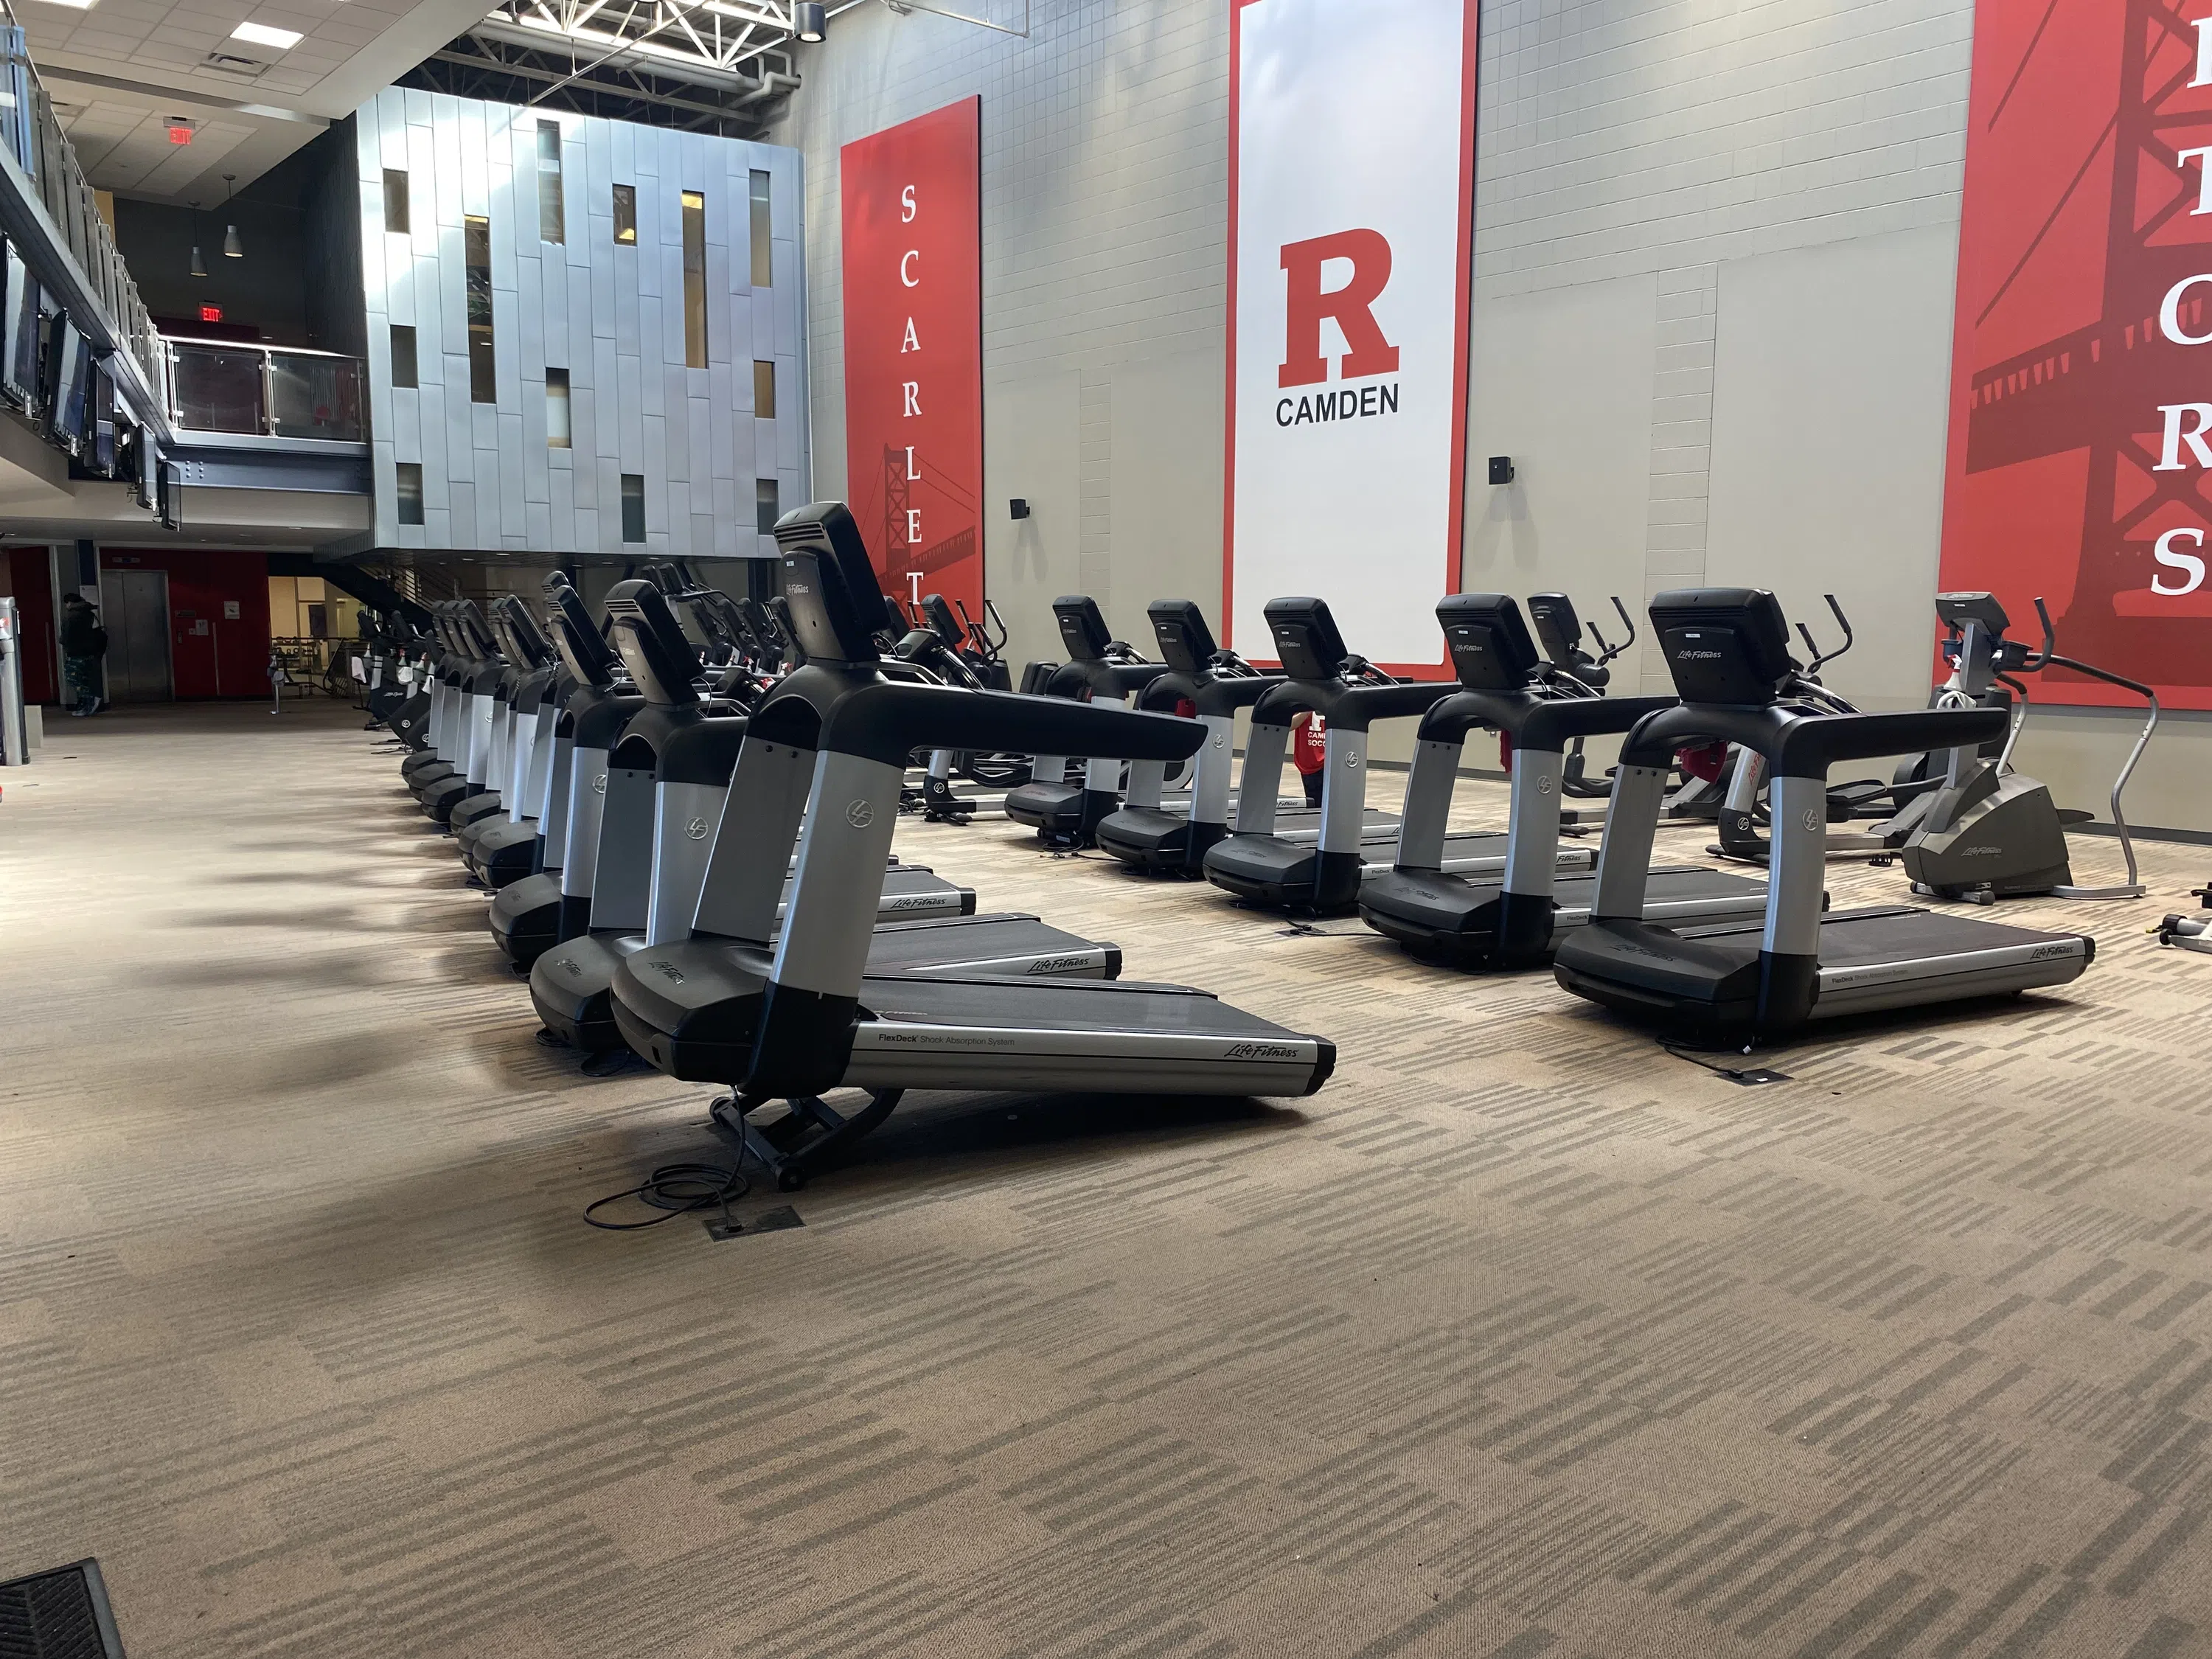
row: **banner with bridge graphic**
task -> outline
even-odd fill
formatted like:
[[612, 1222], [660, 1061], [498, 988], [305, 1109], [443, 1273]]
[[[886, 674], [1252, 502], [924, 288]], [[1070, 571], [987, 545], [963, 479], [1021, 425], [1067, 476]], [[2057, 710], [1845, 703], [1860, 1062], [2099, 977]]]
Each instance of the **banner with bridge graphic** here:
[[[2018, 638], [2036, 641], [2035, 597], [2047, 599], [2062, 652], [2153, 683], [2170, 707], [2212, 708], [2212, 0], [2124, 0], [2030, 6], [1983, 0], [1977, 5], [1957, 303], [1941, 578], [1946, 590], [1989, 589], [2006, 605]], [[2040, 702], [2132, 703], [2130, 695], [2055, 671], [2035, 688]]]
[[909, 602], [938, 592], [981, 617], [985, 572], [979, 520], [982, 486], [980, 172], [980, 100], [973, 97], [843, 146], [841, 164], [848, 499], [886, 591]]

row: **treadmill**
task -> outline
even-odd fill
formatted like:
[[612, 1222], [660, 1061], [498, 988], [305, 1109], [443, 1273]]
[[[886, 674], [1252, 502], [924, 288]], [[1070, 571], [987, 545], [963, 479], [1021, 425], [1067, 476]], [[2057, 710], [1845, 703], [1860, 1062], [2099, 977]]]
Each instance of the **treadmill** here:
[[529, 615], [526, 604], [517, 595], [508, 594], [495, 604], [489, 622], [508, 667], [495, 696], [493, 739], [484, 790], [456, 804], [447, 821], [459, 844], [464, 862], [472, 864], [471, 831], [520, 817], [529, 752], [534, 737], [538, 707], [559, 666], [555, 652]]
[[[1095, 600], [1085, 595], [1068, 595], [1054, 599], [1053, 607], [1069, 661], [1053, 671], [1045, 687], [1048, 697], [1081, 700], [1098, 707], [1124, 708], [1168, 667], [1140, 659], [1127, 644], [1113, 639]], [[1031, 763], [1031, 781], [1007, 792], [1002, 808], [1008, 817], [1037, 830], [1040, 842], [1061, 849], [1090, 846], [1097, 823], [1120, 805], [1121, 760], [1109, 757], [1091, 758], [1079, 783], [1063, 781], [1066, 757], [1038, 755]]]
[[[1456, 689], [1454, 681], [1399, 682], [1347, 650], [1325, 602], [1311, 597], [1273, 599], [1263, 608], [1286, 678], [1254, 706], [1234, 833], [1204, 853], [1203, 867], [1208, 880], [1243, 900], [1283, 908], [1340, 913], [1354, 908], [1364, 878], [1392, 867], [1398, 832], [1364, 830], [1368, 732], [1376, 720], [1419, 717]], [[1275, 834], [1276, 793], [1293, 718], [1301, 710], [1322, 715], [1326, 722], [1322, 828], [1316, 842], [1309, 844]], [[1455, 872], [1498, 872], [1504, 867], [1510, 836], [1498, 831], [1445, 834], [1431, 850], [1437, 870]], [[1563, 870], [1587, 870], [1593, 860], [1587, 848], [1558, 849], [1554, 862]]]
[[[1500, 593], [1449, 596], [1437, 607], [1461, 690], [1434, 704], [1422, 720], [1408, 781], [1396, 863], [1362, 882], [1358, 903], [1362, 920], [1418, 957], [1462, 968], [1520, 969], [1544, 966], [1566, 933], [1587, 922], [1596, 886], [1594, 875], [1558, 873], [1557, 860], [1566, 773], [1586, 737], [1626, 732], [1640, 718], [1675, 706], [1674, 696], [1607, 698], [1540, 653], [1516, 600]], [[1439, 864], [1458, 762], [1467, 737], [1477, 727], [1503, 732], [1511, 745], [1510, 804], [1505, 868], [1498, 874], [1447, 873]], [[1644, 918], [1671, 924], [1741, 922], [1763, 915], [1768, 895], [1765, 882], [1697, 866], [1668, 866], [1649, 872]]]
[[[564, 584], [551, 592], [556, 647], [575, 687], [555, 718], [553, 750], [539, 820], [544, 840], [533, 872], [496, 890], [488, 912], [488, 926], [502, 951], [519, 970], [528, 971], [544, 949], [588, 926], [590, 872], [594, 860], [609, 750], [633, 714], [643, 707], [643, 697], [617, 677], [621, 659], [593, 623], [579, 593]], [[571, 870], [575, 870], [576, 890], [570, 892]]]
[[[1199, 876], [1207, 849], [1230, 835], [1234, 717], [1283, 682], [1283, 676], [1255, 668], [1234, 653], [1218, 648], [1201, 610], [1193, 601], [1163, 599], [1147, 607], [1163, 660], [1169, 667], [1139, 696], [1138, 707], [1197, 718], [1206, 728], [1208, 737], [1194, 765], [1188, 799], [1164, 801], [1165, 768], [1156, 762], [1132, 764], [1121, 807], [1099, 822], [1094, 835], [1099, 848], [1146, 872]], [[1278, 801], [1273, 833], [1287, 842], [1310, 843], [1319, 841], [1321, 811], [1296, 801]], [[1397, 819], [1373, 809], [1364, 810], [1362, 835], [1382, 836], [1395, 831]]]
[[[612, 1022], [609, 990], [621, 958], [653, 943], [682, 938], [692, 922], [749, 717], [702, 695], [691, 678], [697, 666], [674, 605], [653, 582], [638, 580], [617, 585], [607, 598], [612, 641], [645, 700], [609, 754], [586, 929], [569, 933], [537, 958], [529, 973], [532, 1004], [551, 1037], [592, 1055], [622, 1047], [623, 1038]], [[883, 878], [880, 913], [885, 916], [958, 917], [974, 914], [975, 891], [944, 881], [924, 866], [895, 866]], [[1059, 933], [1047, 956], [1067, 957], [1090, 943]]]
[[472, 825], [459, 834], [463, 858], [471, 874], [495, 890], [526, 877], [542, 866], [548, 793], [558, 745], [558, 719], [576, 684], [520, 595], [507, 595], [500, 603], [521, 648], [538, 664], [514, 698], [518, 728], [503, 795], [508, 808], [502, 816]]
[[418, 799], [425, 787], [453, 772], [453, 706], [464, 659], [458, 647], [451, 614], [453, 601], [440, 601], [433, 608], [432, 625], [434, 642], [428, 678], [428, 713], [426, 718], [427, 744], [403, 759], [400, 768], [402, 780]]
[[453, 623], [460, 650], [465, 654], [459, 665], [450, 727], [454, 744], [453, 774], [419, 789], [418, 799], [425, 813], [443, 828], [460, 800], [481, 792], [489, 775], [495, 716], [494, 703], [508, 670], [481, 614], [473, 601], [454, 601]]
[[[1682, 700], [1678, 707], [1644, 717], [1624, 740], [1589, 922], [1559, 945], [1553, 970], [1565, 988], [1619, 1012], [1741, 1038], [1778, 1038], [1820, 1018], [2022, 992], [2070, 983], [2094, 958], [2092, 938], [1978, 921], [1905, 905], [1822, 913], [1827, 773], [1835, 763], [1926, 750], [1969, 748], [2003, 735], [2008, 718], [2000, 709], [1966, 708], [1869, 714], [1835, 712], [1800, 680], [1781, 607], [1765, 589], [1707, 588], [1664, 592], [1651, 603], [1650, 618]], [[1649, 864], [1673, 753], [1685, 744], [1715, 739], [1733, 743], [1761, 757], [1771, 775], [1771, 888], [1762, 923], [1671, 927], [1645, 915]]]
[[[615, 1018], [630, 1044], [668, 1075], [732, 1085], [716, 1115], [784, 1190], [793, 1190], [886, 1118], [907, 1089], [1066, 1091], [1162, 1095], [1304, 1096], [1318, 1090], [1334, 1068], [1334, 1047], [1179, 987], [1003, 977], [871, 974], [869, 966], [879, 884], [894, 832], [906, 759], [918, 748], [933, 746], [1167, 762], [1191, 757], [1205, 738], [1196, 722], [1059, 699], [889, 680], [872, 642], [885, 603], [848, 510], [833, 502], [795, 509], [778, 523], [785, 592], [806, 660], [754, 714], [723, 828], [754, 848], [750, 879], [726, 896], [713, 972], [698, 976], [644, 951], [624, 960], [615, 981]], [[797, 868], [781, 937], [771, 940], [781, 852], [797, 843]], [[822, 1097], [845, 1087], [866, 1091], [866, 1104], [847, 1114]], [[789, 1108], [772, 1122], [760, 1115], [775, 1101]]]

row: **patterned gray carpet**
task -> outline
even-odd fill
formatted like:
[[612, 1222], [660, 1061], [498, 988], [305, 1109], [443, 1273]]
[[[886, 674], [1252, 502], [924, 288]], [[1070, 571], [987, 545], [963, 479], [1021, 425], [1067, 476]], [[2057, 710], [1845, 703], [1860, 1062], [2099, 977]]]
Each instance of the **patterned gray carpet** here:
[[[2074, 988], [1990, 1010], [1856, 1028], [1772, 1056], [1789, 1082], [1746, 1089], [1662, 1052], [1535, 977], [1481, 981], [1418, 967], [1349, 922], [1298, 935], [1212, 892], [1040, 854], [1003, 824], [901, 830], [901, 854], [1126, 949], [1129, 977], [1182, 979], [1340, 1044], [1336, 1080], [1296, 1108], [927, 1097], [903, 1107], [859, 1164], [797, 1196], [803, 1228], [713, 1243], [692, 1218], [626, 1237], [587, 1230], [580, 1207], [673, 1157], [719, 1154], [697, 1090], [636, 1068], [596, 1081], [534, 1042], [526, 994], [481, 933], [483, 904], [349, 715], [198, 707], [60, 721], [39, 766], [0, 778], [0, 1576], [99, 1555], [134, 1659], [422, 1655], [1075, 1656], [1789, 1656], [1795, 1659], [2165, 1659], [2212, 1646], [2212, 1091], [2202, 1079], [2212, 961], [2158, 951], [2142, 929], [2212, 871], [2198, 849], [2147, 848], [2154, 897], [2129, 906], [2008, 905], [2006, 920], [2061, 920], [2098, 934], [2100, 961]], [[1836, 866], [1838, 903], [1898, 897], [1897, 873]], [[2110, 842], [2081, 839], [2085, 878], [2118, 864]], [[1470, 820], [1498, 821], [1498, 791], [1469, 787]]]

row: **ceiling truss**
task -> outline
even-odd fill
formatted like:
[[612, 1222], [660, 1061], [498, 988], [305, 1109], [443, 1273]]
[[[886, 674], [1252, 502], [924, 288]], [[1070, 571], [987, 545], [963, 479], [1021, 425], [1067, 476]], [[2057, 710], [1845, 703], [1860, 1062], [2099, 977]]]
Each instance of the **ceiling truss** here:
[[400, 83], [490, 101], [546, 107], [737, 137], [758, 137], [775, 105], [800, 84], [792, 70], [793, 0], [507, 0], [477, 25], [400, 80]]

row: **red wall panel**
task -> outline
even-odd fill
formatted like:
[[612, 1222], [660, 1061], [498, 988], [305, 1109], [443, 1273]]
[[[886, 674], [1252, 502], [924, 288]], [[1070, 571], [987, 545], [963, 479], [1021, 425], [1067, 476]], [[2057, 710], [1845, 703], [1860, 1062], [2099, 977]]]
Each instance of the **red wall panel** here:
[[886, 591], [908, 600], [939, 592], [979, 616], [983, 598], [980, 182], [980, 99], [971, 98], [844, 146], [841, 154], [848, 495]]
[[[1995, 592], [2024, 640], [2037, 641], [2034, 598], [2047, 598], [2062, 651], [2155, 684], [2170, 706], [2212, 708], [2212, 10], [2209, 0], [2056, 0], [2046, 7], [1981, 0], [1976, 9], [1941, 574], [1943, 587]], [[2053, 672], [2035, 690], [2044, 701], [2132, 703], [2127, 694]]]
[[22, 675], [25, 697], [29, 703], [46, 704], [59, 702], [58, 659], [49, 549], [40, 547], [10, 550], [9, 556], [12, 592], [15, 599], [22, 635]]
[[270, 631], [266, 555], [256, 552], [102, 548], [102, 567], [161, 569], [167, 571], [173, 692], [179, 700], [266, 696]]

